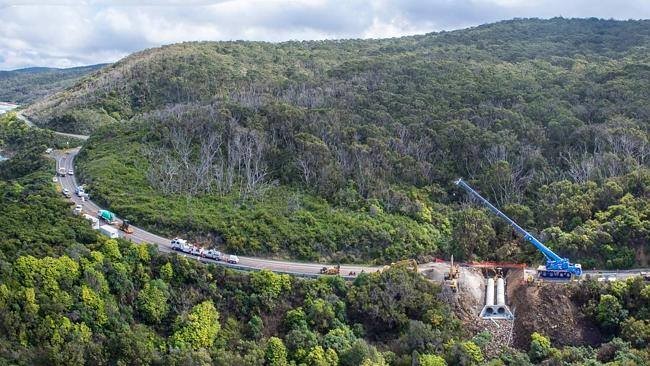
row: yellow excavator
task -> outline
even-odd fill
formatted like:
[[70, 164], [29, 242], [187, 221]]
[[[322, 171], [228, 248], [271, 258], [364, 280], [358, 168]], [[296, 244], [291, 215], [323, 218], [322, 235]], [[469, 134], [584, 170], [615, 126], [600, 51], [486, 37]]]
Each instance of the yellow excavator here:
[[130, 224], [129, 220], [125, 220], [127, 219], [123, 220], [120, 226], [119, 225], [119, 229], [127, 234], [133, 234], [133, 229]]
[[450, 269], [449, 272], [445, 273], [444, 279], [445, 281], [453, 292], [457, 292], [458, 290], [459, 267], [457, 264], [454, 264], [454, 259], [452, 254], [451, 259]]
[[324, 267], [320, 270], [320, 274], [331, 275], [339, 275], [340, 273], [340, 265], [335, 266], [337, 267]]

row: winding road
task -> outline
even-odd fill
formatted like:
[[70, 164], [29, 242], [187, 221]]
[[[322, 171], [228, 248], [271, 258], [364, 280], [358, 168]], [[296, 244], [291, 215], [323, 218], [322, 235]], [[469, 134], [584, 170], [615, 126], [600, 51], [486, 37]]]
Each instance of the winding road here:
[[[246, 270], [256, 270], [267, 269], [276, 272], [310, 277], [319, 275], [325, 264], [283, 261], [252, 257], [238, 256], [240, 261], [237, 265], [182, 253], [182, 255], [204, 262], [214, 263]], [[159, 250], [163, 252], [172, 252], [170, 240], [131, 225], [134, 230], [133, 234], [119, 233], [122, 237], [135, 243], [149, 243], [157, 245]], [[96, 217], [100, 207], [90, 200], [82, 201], [80, 197], [74, 195], [77, 184], [75, 175], [66, 175], [57, 179], [63, 189], [67, 189], [73, 194], [70, 200], [82, 206], [83, 213]], [[63, 167], [66, 172], [74, 169], [74, 159], [81, 148], [63, 151], [57, 150], [53, 152], [53, 156], [57, 163], [57, 171]], [[355, 265], [341, 265], [340, 272], [343, 277], [355, 277], [350, 273], [375, 272], [383, 267]], [[118, 217], [118, 226], [121, 221]]]
[[[241, 261], [237, 264], [232, 264], [221, 261], [217, 261], [184, 253], [179, 254], [202, 262], [218, 264], [243, 270], [258, 270], [267, 269], [275, 272], [307, 277], [316, 277], [321, 275], [320, 270], [324, 267], [332, 267], [332, 264], [313, 263], [275, 260], [255, 257], [238, 256]], [[122, 237], [135, 243], [148, 243], [156, 245], [161, 252], [174, 252], [171, 248], [171, 240], [149, 232], [132, 225], [133, 234], [120, 233]], [[638, 275], [642, 272], [650, 272], [650, 268], [626, 270], [586, 270], [582, 273], [595, 277], [621, 279]], [[62, 151], [58, 149], [51, 154], [56, 161], [57, 173], [59, 168], [63, 167], [66, 171], [75, 170], [74, 159], [81, 149], [79, 148]], [[384, 266], [340, 265], [340, 275], [347, 278], [353, 278], [361, 272], [373, 272], [381, 270]], [[100, 207], [90, 200], [82, 201], [80, 197], [73, 194], [70, 200], [76, 204], [81, 205], [83, 212], [96, 217]], [[67, 175], [57, 179], [62, 189], [67, 189], [74, 194], [77, 183], [74, 175]], [[434, 268], [447, 267], [446, 263], [426, 263], [418, 265], [420, 273]], [[89, 136], [55, 132], [60, 135], [77, 138], [83, 140], [87, 140]], [[16, 116], [32, 127], [38, 128], [19, 111]], [[118, 219], [118, 225], [122, 222]]]

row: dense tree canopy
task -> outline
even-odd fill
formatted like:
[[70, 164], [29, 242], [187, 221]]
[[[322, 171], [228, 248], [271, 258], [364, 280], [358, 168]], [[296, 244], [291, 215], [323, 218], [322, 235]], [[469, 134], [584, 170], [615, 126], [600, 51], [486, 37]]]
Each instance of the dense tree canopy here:
[[[650, 181], [647, 157], [647, 22], [554, 19], [509, 21], [462, 31], [383, 40], [264, 43], [191, 43], [144, 51], [110, 67], [57, 96], [36, 104], [29, 112], [50, 126], [93, 130], [95, 134], [83, 149], [77, 170], [99, 202], [162, 234], [186, 234], [196, 241], [248, 253], [341, 261], [390, 261], [403, 258], [453, 254], [464, 259], [539, 260], [539, 255], [516, 239], [511, 229], [465, 199], [450, 181], [462, 175], [519, 222], [540, 234], [553, 248], [589, 266], [620, 268], [640, 264], [647, 249]], [[45, 130], [30, 129], [10, 114], [0, 117], [0, 147], [9, 159], [0, 166], [0, 364], [39, 365], [396, 365], [529, 365], [533, 362], [552, 365], [650, 365], [650, 286], [639, 277], [615, 282], [586, 281], [570, 288], [574, 302], [606, 335], [606, 342], [595, 348], [578, 345], [560, 348], [541, 331], [533, 334], [529, 349], [490, 353], [488, 336], [470, 334], [443, 299], [439, 287], [402, 264], [346, 282], [336, 275], [307, 280], [268, 272], [244, 273], [157, 251], [155, 247], [102, 237], [73, 212], [51, 181], [54, 165], [44, 148], [76, 145]]]
[[143, 226], [170, 236], [180, 234], [237, 252], [336, 262], [375, 260], [384, 263], [408, 257], [424, 259], [455, 254], [457, 258], [537, 262], [543, 258], [488, 211], [469, 205], [466, 195], [451, 182], [461, 176], [562, 255], [589, 267], [624, 268], [647, 263], [649, 226], [648, 87], [650, 81], [648, 21], [572, 20], [558, 18], [549, 20], [519, 19], [458, 31], [382, 40], [360, 40], [271, 43], [241, 42], [184, 43], [135, 53], [67, 90], [31, 106], [26, 112], [43, 124], [68, 131], [95, 131], [79, 158], [79, 171], [93, 194], [106, 205]]

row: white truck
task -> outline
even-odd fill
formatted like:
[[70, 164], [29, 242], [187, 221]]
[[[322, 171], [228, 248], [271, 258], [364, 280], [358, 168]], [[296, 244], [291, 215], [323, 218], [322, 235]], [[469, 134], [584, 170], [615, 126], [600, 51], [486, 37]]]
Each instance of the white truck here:
[[222, 254], [221, 252], [214, 249], [210, 249], [206, 251], [205, 250], [204, 255], [205, 257], [211, 259], [219, 261], [222, 260]]
[[119, 237], [119, 230], [109, 225], [102, 225], [99, 227], [99, 231], [103, 234], [113, 239], [115, 239]]
[[74, 209], [73, 208], [73, 212], [76, 216], [77, 215], [81, 214], [83, 209], [82, 205], [76, 205]]
[[231, 264], [238, 264], [239, 262], [239, 258], [235, 255], [229, 255], [227, 258], [227, 262]]
[[204, 252], [203, 248], [197, 246], [191, 245], [190, 252], [190, 254], [197, 256], [203, 256]]
[[171, 240], [171, 244], [172, 250], [181, 251], [181, 252], [190, 253], [192, 248], [192, 246], [188, 244], [186, 240], [179, 238], [175, 238]]
[[100, 225], [99, 224], [99, 219], [91, 215], [85, 214], [83, 214], [83, 217], [89, 221], [91, 222], [91, 224], [92, 228], [98, 230]]

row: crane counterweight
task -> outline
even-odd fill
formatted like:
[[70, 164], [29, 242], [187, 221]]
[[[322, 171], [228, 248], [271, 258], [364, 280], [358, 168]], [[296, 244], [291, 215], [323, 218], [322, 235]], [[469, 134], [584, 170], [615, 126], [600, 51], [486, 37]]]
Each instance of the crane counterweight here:
[[524, 229], [484, 198], [460, 178], [455, 183], [477, 199], [492, 212], [510, 224], [519, 235], [532, 244], [543, 254], [546, 260], [546, 265], [539, 267], [537, 271], [539, 276], [543, 278], [556, 279], [569, 279], [573, 276], [580, 276], [583, 272], [580, 264], [574, 264], [570, 262], [568, 258], [561, 257], [554, 252], [531, 234]]

